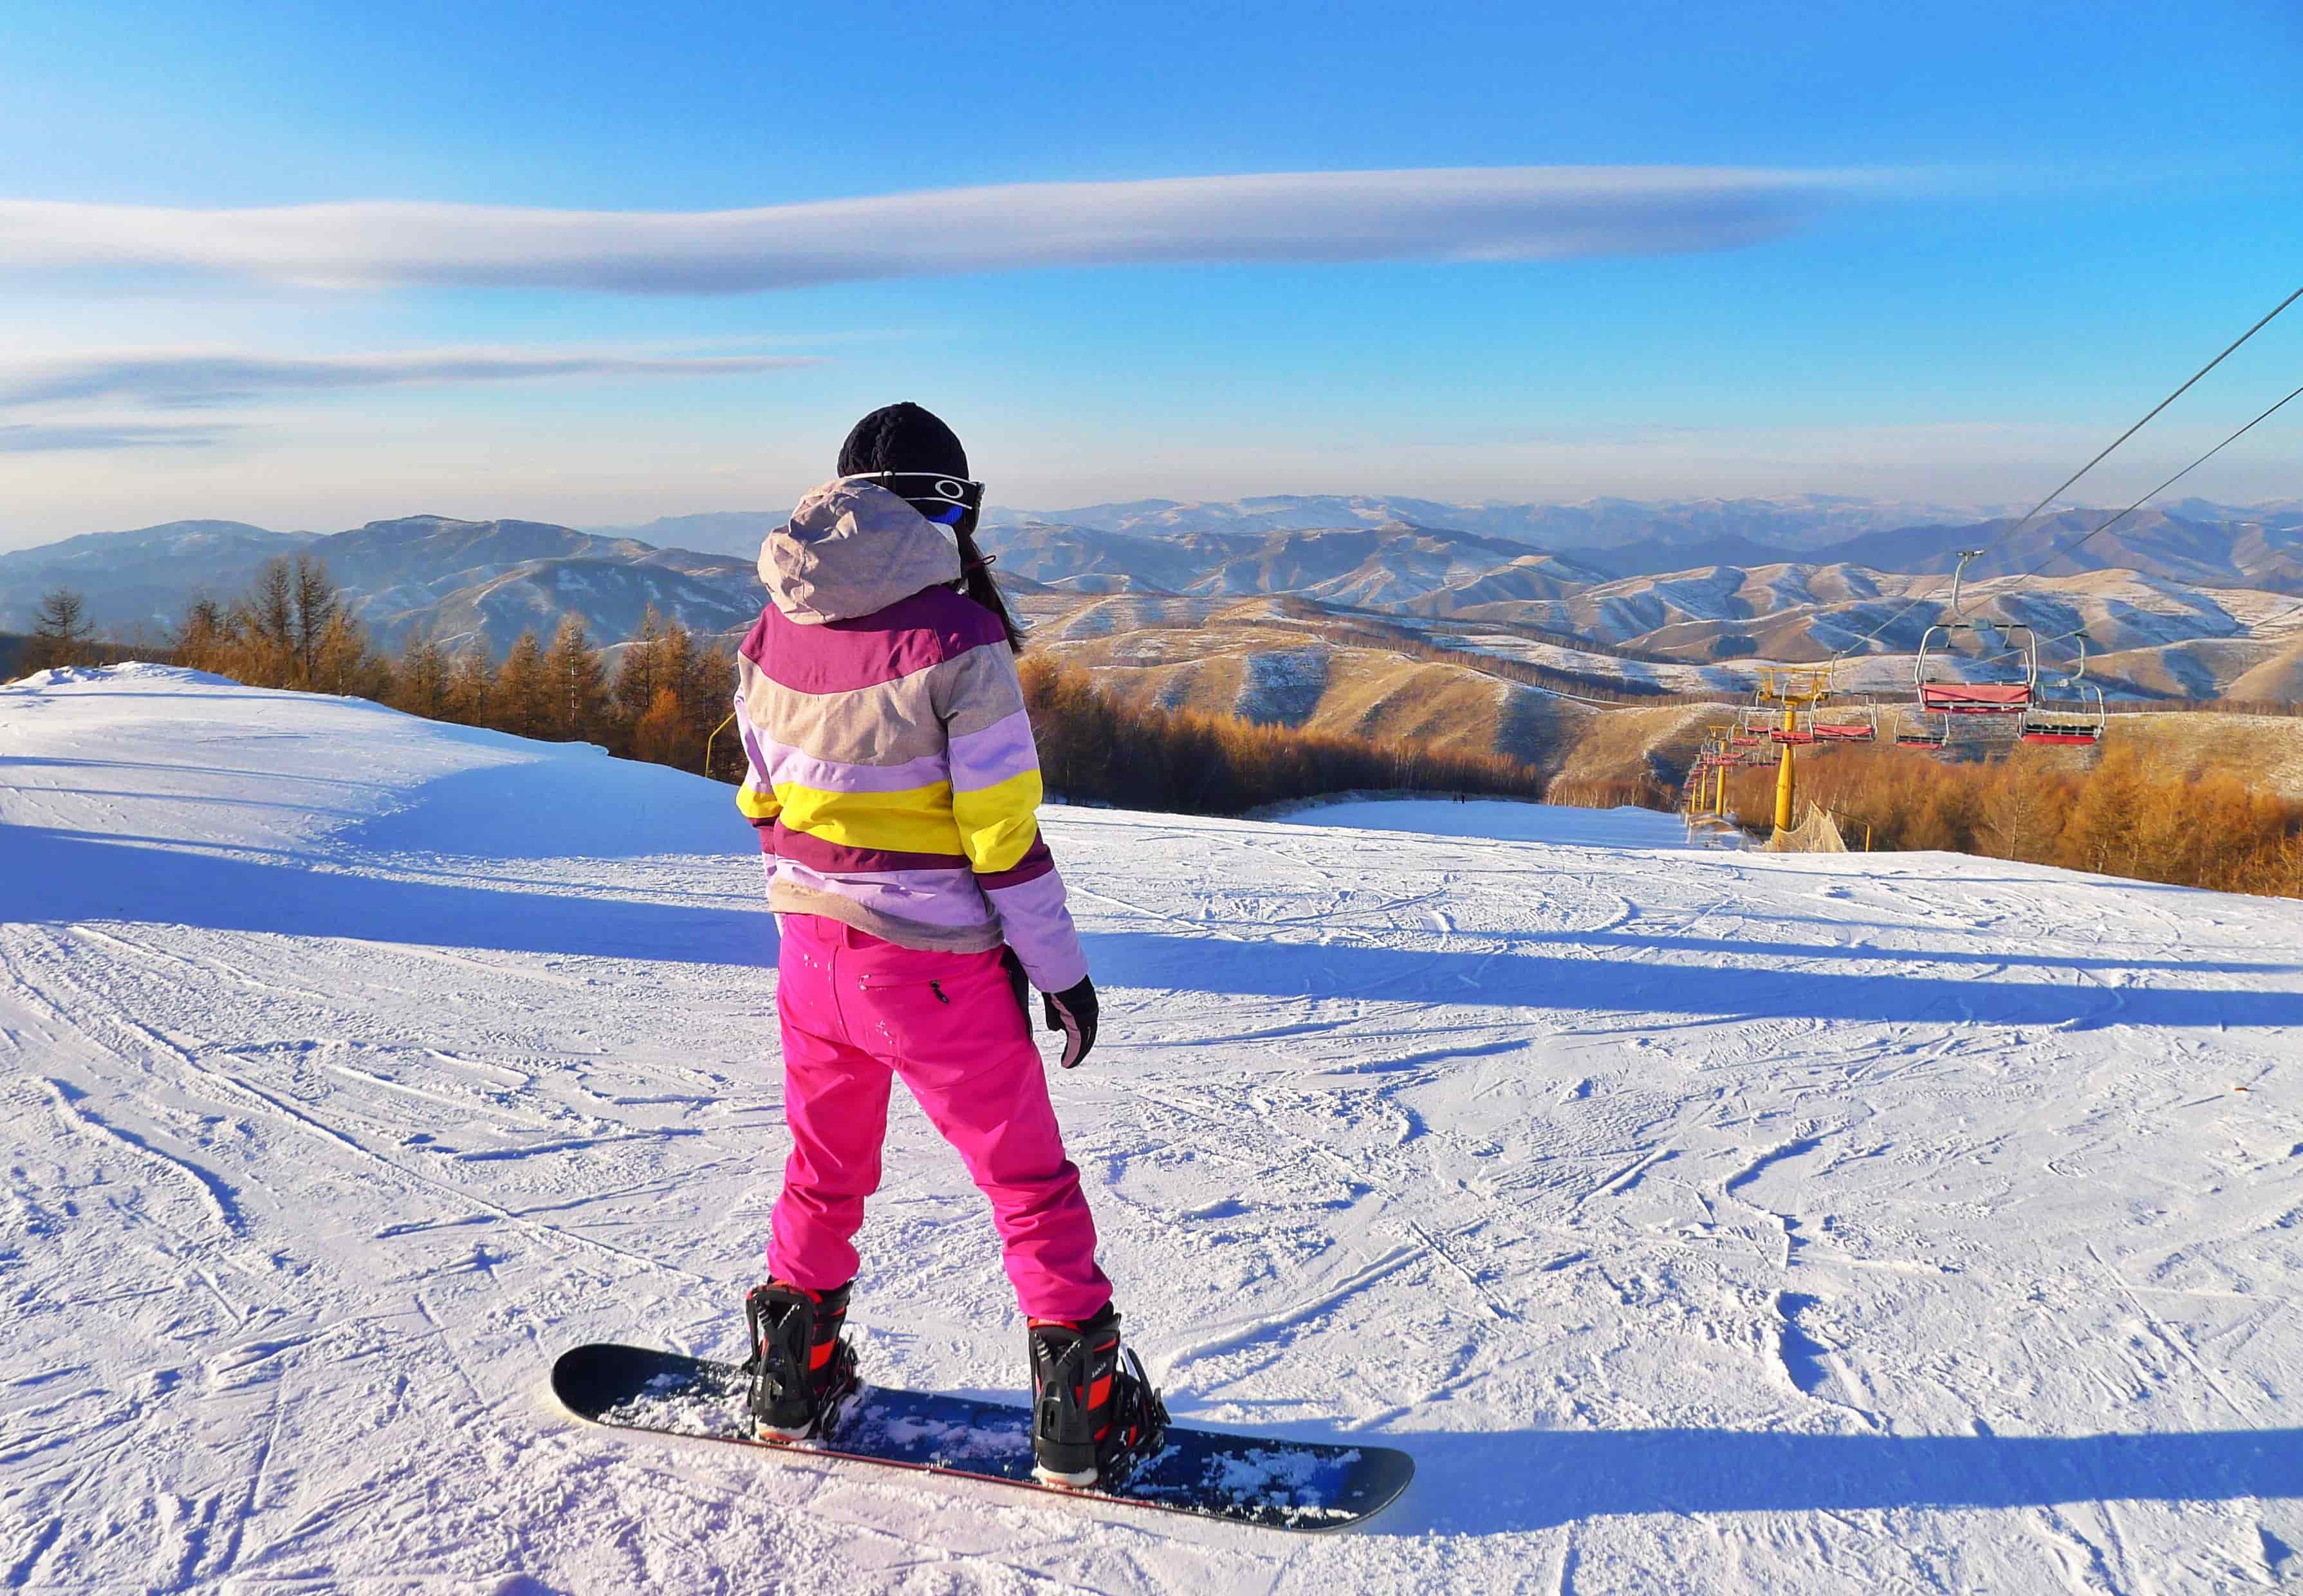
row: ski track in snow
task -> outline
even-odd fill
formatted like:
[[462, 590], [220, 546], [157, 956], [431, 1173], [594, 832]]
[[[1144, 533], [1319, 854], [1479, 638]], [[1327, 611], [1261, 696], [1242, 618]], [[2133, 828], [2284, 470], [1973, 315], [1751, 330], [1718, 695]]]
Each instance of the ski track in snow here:
[[[1403, 1446], [1419, 1459], [1409, 1496], [1359, 1534], [1306, 1540], [811, 1460], [620, 1438], [566, 1422], [542, 1391], [549, 1358], [578, 1340], [615, 1338], [732, 1357], [783, 1157], [771, 921], [728, 790], [669, 772], [307, 697], [131, 668], [0, 695], [0, 1276], [13, 1329], [0, 1347], [0, 1587], [31, 1590], [1334, 1592], [1354, 1590], [2166, 1592], [2277, 1587], [2303, 1575], [2303, 1438], [2290, 1406], [2303, 1347], [2303, 916], [2296, 907], [1932, 855], [1777, 857], [1685, 850], [1656, 819], [1489, 804], [1345, 804], [1264, 823], [1056, 809], [1046, 817], [1105, 993], [1104, 1041], [1086, 1068], [1052, 1081], [1134, 1338], [1181, 1421]], [[852, 1320], [871, 1378], [1003, 1396], [1022, 1379], [1021, 1334], [981, 1199], [900, 1093]]]

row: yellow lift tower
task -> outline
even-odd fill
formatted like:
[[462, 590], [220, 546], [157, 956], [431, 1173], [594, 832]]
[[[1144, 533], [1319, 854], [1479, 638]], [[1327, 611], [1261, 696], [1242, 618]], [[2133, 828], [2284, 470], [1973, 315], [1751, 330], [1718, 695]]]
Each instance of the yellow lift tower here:
[[[1830, 675], [1824, 668], [1761, 666], [1759, 671], [1758, 701], [1771, 711], [1781, 710], [1781, 724], [1770, 730], [1770, 739], [1781, 746], [1776, 798], [1775, 827], [1785, 832], [1793, 827], [1794, 765], [1793, 750], [1797, 745], [1815, 742], [1812, 710], [1830, 694]], [[1800, 717], [1804, 711], [1810, 722], [1802, 728]]]
[[1725, 817], [1725, 786], [1728, 770], [1735, 764], [1735, 752], [1732, 741], [1735, 730], [1733, 723], [1709, 726], [1708, 745], [1714, 755], [1708, 773], [1712, 779], [1712, 789], [1707, 812], [1715, 818]]

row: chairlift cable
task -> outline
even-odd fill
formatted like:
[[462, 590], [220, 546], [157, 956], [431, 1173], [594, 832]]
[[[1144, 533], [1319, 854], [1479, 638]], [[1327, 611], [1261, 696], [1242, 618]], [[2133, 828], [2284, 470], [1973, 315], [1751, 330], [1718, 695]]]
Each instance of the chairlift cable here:
[[[2173, 475], [2095, 528], [2084, 534], [2065, 547], [2054, 550], [2029, 570], [2011, 579], [2018, 585], [2029, 581], [2056, 559], [2072, 553], [2094, 536], [2113, 526], [2139, 509], [2297, 398], [2303, 397], [2303, 387], [2299, 385]], [[2066, 640], [2088, 629], [2084, 625], [2071, 632], [2038, 640], [2042, 647]], [[1996, 654], [1981, 657], [1978, 663], [2009, 656], [2014, 650], [2007, 650]]]
[[[2068, 477], [2004, 532], [1984, 545], [1977, 553], [1987, 553], [2004, 545], [2063, 494], [2297, 300], [2303, 298], [2303, 287], [2299, 287], [2093, 458]], [[1832, 656], [1835, 661], [1853, 652], [1856, 647], [1877, 640], [1885, 631], [1923, 601], [1916, 595], [1877, 628]]]
[[2299, 386], [2191, 462], [2115, 515], [2078, 538], [2066, 547], [2053, 550], [2037, 565], [2015, 579], [2020, 583], [2036, 576], [2055, 559], [2076, 551], [2088, 541], [2130, 515], [2224, 449], [2299, 396], [2303, 396], [2303, 386]]

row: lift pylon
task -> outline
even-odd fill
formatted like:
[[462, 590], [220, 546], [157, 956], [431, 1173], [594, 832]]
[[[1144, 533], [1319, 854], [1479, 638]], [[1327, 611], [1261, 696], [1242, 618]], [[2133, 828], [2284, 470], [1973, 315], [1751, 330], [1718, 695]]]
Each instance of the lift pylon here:
[[[1780, 711], [1780, 723], [1770, 730], [1770, 739], [1780, 746], [1775, 821], [1777, 831], [1789, 831], [1793, 823], [1794, 747], [1814, 743], [1813, 710], [1830, 692], [1829, 671], [1817, 667], [1759, 666], [1756, 700], [1771, 713]], [[1808, 724], [1801, 726], [1801, 715], [1806, 714]]]

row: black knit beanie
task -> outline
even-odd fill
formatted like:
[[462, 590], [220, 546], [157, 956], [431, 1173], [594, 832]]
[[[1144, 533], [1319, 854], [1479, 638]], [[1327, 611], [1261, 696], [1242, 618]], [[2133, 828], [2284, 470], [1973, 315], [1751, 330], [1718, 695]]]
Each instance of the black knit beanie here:
[[957, 437], [943, 421], [919, 404], [906, 401], [877, 409], [856, 423], [840, 448], [836, 470], [842, 477], [888, 471], [933, 473], [968, 480], [967, 455]]

